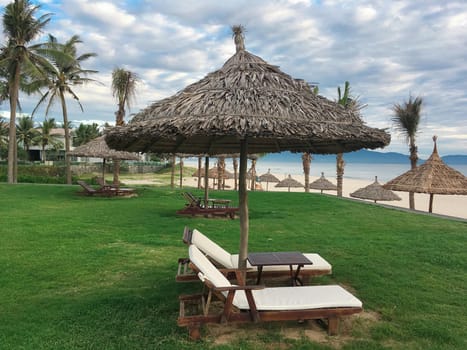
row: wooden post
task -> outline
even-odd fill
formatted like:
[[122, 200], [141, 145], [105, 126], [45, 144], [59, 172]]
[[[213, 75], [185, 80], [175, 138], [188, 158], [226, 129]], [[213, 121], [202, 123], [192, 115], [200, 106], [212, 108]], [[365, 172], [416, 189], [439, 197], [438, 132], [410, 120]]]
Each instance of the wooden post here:
[[246, 261], [248, 250], [248, 234], [249, 228], [248, 205], [247, 178], [246, 180], [247, 170], [247, 154], [248, 144], [246, 138], [241, 141], [240, 154], [239, 188], [239, 203], [240, 225], [240, 246], [238, 267], [241, 269], [246, 269]]
[[429, 204], [429, 213], [432, 213], [433, 205], [434, 194], [432, 193], [430, 193]]

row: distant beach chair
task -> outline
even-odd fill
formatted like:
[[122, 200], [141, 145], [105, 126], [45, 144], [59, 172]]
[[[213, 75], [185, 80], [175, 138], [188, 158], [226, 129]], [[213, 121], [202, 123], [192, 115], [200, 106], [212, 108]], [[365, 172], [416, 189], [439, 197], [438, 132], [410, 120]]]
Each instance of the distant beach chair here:
[[183, 209], [177, 211], [176, 213], [180, 215], [198, 216], [213, 217], [215, 216], [220, 217], [229, 217], [233, 220], [240, 209], [237, 207], [230, 207], [231, 201], [226, 199], [214, 199], [210, 198], [207, 203], [200, 197], [195, 197], [192, 193], [188, 192], [182, 192], [182, 195], [186, 200], [188, 202]]

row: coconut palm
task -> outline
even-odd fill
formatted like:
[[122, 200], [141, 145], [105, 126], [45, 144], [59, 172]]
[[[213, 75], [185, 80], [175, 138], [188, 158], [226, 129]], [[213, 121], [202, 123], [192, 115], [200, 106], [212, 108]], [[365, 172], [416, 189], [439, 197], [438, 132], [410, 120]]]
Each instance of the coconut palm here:
[[[136, 89], [136, 85], [138, 81], [138, 76], [134, 73], [121, 68], [115, 68], [112, 73], [112, 84], [111, 88], [113, 96], [117, 99], [118, 110], [115, 112], [116, 118], [116, 126], [120, 126], [124, 125], [124, 118], [126, 113], [125, 106], [130, 109], [131, 105], [135, 98]], [[114, 170], [113, 174], [114, 178], [113, 180], [114, 184], [118, 184], [119, 180], [120, 164], [120, 160], [114, 160]]]
[[0, 148], [3, 148], [7, 146], [8, 144], [8, 124], [4, 119], [3, 117], [0, 117]]
[[18, 144], [21, 144], [24, 149], [27, 153], [29, 158], [29, 149], [33, 142], [34, 137], [37, 135], [37, 131], [34, 127], [34, 122], [32, 117], [25, 116], [18, 118], [18, 123], [16, 129], [17, 140]]
[[50, 108], [55, 100], [59, 100], [62, 110], [65, 138], [67, 184], [71, 184], [72, 179], [71, 174], [70, 157], [67, 155], [70, 150], [70, 139], [68, 115], [65, 97], [66, 94], [70, 95], [79, 104], [81, 111], [84, 111], [79, 99], [71, 87], [77, 85], [82, 85], [89, 82], [97, 82], [87, 77], [90, 74], [97, 73], [97, 71], [84, 69], [81, 67], [81, 63], [90, 58], [97, 56], [95, 53], [86, 53], [78, 56], [76, 44], [83, 43], [77, 34], [73, 36], [63, 44], [58, 43], [54, 36], [50, 35], [47, 45], [38, 51], [51, 60], [52, 65], [47, 66], [46, 75], [42, 80], [37, 82], [37, 86], [43, 86], [48, 88], [39, 101], [33, 112], [33, 115], [40, 105], [47, 102], [47, 105], [45, 114], [48, 115]]
[[16, 119], [17, 101], [18, 101], [21, 76], [26, 70], [31, 75], [38, 72], [37, 67], [44, 62], [42, 57], [36, 53], [41, 44], [29, 45], [42, 31], [49, 21], [51, 14], [44, 14], [35, 19], [35, 15], [39, 10], [41, 6], [31, 4], [30, 0], [16, 0], [6, 6], [3, 16], [3, 27], [7, 42], [6, 46], [2, 47], [0, 58], [0, 64], [6, 71], [8, 83], [8, 96], [10, 104], [10, 117], [9, 138], [8, 161], [8, 183], [17, 183], [17, 156], [16, 133]]
[[[411, 169], [415, 169], [417, 166], [418, 157], [417, 152], [417, 147], [415, 143], [421, 117], [421, 109], [423, 101], [422, 97], [418, 97], [414, 98], [410, 96], [408, 101], [405, 100], [403, 104], [394, 104], [393, 109], [394, 114], [392, 120], [397, 131], [404, 135], [409, 146]], [[409, 192], [409, 205], [410, 209], [415, 209], [415, 201], [413, 192]]]
[[98, 128], [98, 124], [97, 123], [89, 124], [83, 124], [81, 123], [78, 128], [74, 131], [73, 146], [78, 146], [83, 145], [96, 138], [97, 137], [101, 136], [101, 134]]
[[58, 137], [52, 133], [57, 126], [54, 118], [49, 118], [51, 119], [46, 118], [43, 123], [42, 122], [37, 130], [37, 133], [33, 141], [37, 145], [41, 146], [42, 152], [42, 161], [45, 162], [46, 160], [46, 148], [50, 147], [55, 148], [59, 148], [57, 147], [63, 146]]

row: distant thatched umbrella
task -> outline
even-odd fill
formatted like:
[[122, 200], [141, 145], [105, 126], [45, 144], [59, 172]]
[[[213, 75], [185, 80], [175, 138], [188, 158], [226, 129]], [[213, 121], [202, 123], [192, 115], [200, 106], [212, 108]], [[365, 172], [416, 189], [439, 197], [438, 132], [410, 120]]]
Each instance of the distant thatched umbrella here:
[[268, 169], [268, 172], [264, 174], [259, 176], [259, 178], [262, 182], [265, 181], [267, 186], [266, 190], [268, 190], [268, 186], [269, 182], [273, 183], [277, 183], [281, 181], [277, 178], [277, 177], [270, 173], [270, 169]]
[[310, 183], [309, 187], [310, 189], [314, 189], [321, 190], [321, 194], [322, 194], [324, 190], [328, 190], [337, 191], [337, 186], [328, 180], [324, 177], [324, 173], [322, 172], [320, 178]]
[[292, 178], [290, 174], [289, 173], [288, 177], [276, 184], [275, 187], [281, 188], [286, 187], [288, 188], [288, 192], [290, 192], [290, 188], [297, 188], [301, 187], [304, 188], [304, 185], [302, 184], [298, 181]]
[[438, 155], [436, 141], [437, 137], [433, 136], [434, 146], [433, 153], [425, 163], [397, 177], [383, 185], [384, 188], [396, 191], [400, 191], [422, 193], [426, 193], [430, 194], [429, 208], [429, 212], [432, 213], [433, 200], [434, 194], [449, 195], [467, 195], [467, 178], [461, 173], [445, 164]]
[[69, 155], [85, 157], [103, 158], [103, 172], [102, 176], [104, 177], [105, 171], [105, 165], [106, 159], [119, 160], [138, 160], [139, 158], [138, 154], [130, 152], [122, 151], [115, 150], [110, 148], [107, 144], [103, 135], [94, 139], [83, 145], [77, 147], [69, 152], [68, 153]]
[[396, 194], [393, 191], [385, 189], [377, 180], [377, 178], [375, 175], [375, 182], [363, 188], [361, 188], [350, 194], [351, 197], [365, 199], [374, 200], [375, 204], [378, 201], [386, 201], [401, 200], [401, 198]]
[[239, 192], [240, 224], [240, 238], [239, 267], [246, 267], [249, 225], [246, 178], [248, 154], [286, 151], [309, 152], [315, 154], [348, 152], [364, 148], [378, 148], [388, 145], [391, 137], [386, 131], [366, 126], [361, 119], [358, 111], [345, 109], [334, 102], [313, 93], [310, 85], [303, 80], [293, 78], [279, 69], [245, 50], [242, 26], [233, 26], [236, 52], [221, 68], [172, 96], [152, 104], [135, 115], [132, 121], [125, 126], [111, 129], [107, 134], [106, 139], [110, 146], [131, 151], [170, 153], [183, 152], [210, 155], [240, 153]]

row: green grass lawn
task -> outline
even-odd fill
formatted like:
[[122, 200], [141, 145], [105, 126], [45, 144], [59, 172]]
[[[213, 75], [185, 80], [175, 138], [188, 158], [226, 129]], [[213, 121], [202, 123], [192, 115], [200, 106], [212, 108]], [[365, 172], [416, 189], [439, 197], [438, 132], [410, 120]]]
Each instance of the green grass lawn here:
[[[323, 342], [317, 343], [306, 337], [307, 325], [296, 322], [246, 326], [227, 343], [217, 344], [214, 332], [205, 329], [203, 341], [193, 343], [188, 340], [186, 329], [177, 327], [178, 294], [200, 292], [200, 283], [175, 283], [177, 259], [186, 256], [187, 250], [181, 240], [184, 226], [196, 227], [231, 252], [238, 252], [239, 220], [176, 217], [174, 212], [185, 205], [179, 189], [139, 187], [137, 198], [93, 198], [77, 195], [79, 186], [0, 184], [0, 349], [330, 349], [338, 345], [342, 349], [467, 349], [467, 223], [399, 211], [318, 194], [258, 192], [249, 193], [250, 223], [250, 251], [293, 250], [319, 253], [333, 265], [333, 275], [315, 279], [313, 283], [337, 283], [346, 286], [363, 301], [365, 313], [373, 317], [352, 319], [351, 330], [333, 339], [323, 335]], [[211, 195], [237, 201], [236, 193], [229, 191]], [[298, 336], [288, 337], [287, 328], [296, 329]]]

